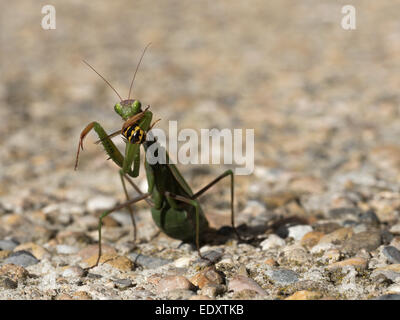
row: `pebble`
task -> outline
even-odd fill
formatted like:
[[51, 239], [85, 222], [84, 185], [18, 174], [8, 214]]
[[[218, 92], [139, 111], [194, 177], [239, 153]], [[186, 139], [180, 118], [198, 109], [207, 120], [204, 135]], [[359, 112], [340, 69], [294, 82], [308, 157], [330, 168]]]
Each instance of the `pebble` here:
[[114, 282], [118, 288], [123, 289], [123, 290], [128, 288], [133, 287], [132, 281], [128, 279], [116, 279], [112, 282]]
[[288, 237], [290, 237], [297, 241], [301, 240], [304, 236], [306, 234], [314, 230], [313, 229], [311, 226], [307, 225], [297, 225], [288, 228], [289, 234], [288, 232]]
[[278, 248], [283, 246], [286, 244], [285, 240], [278, 236], [274, 234], [270, 234], [267, 239], [263, 240], [260, 244], [261, 247], [263, 251], [271, 249], [276, 248]]
[[313, 254], [319, 254], [319, 253], [333, 249], [334, 249], [335, 246], [331, 243], [323, 243], [313, 246], [310, 250], [310, 252]]
[[193, 284], [201, 289], [207, 285], [212, 284], [217, 284], [215, 285], [221, 284], [223, 283], [223, 279], [222, 275], [218, 272], [216, 270], [214, 266], [210, 266], [198, 273], [189, 280], [193, 283]]
[[335, 262], [339, 260], [341, 256], [341, 254], [339, 250], [335, 249], [330, 249], [325, 252], [322, 257], [322, 260], [326, 262]]
[[394, 225], [388, 230], [392, 233], [396, 235], [400, 235], [400, 223], [398, 223]]
[[382, 275], [388, 279], [389, 279], [395, 282], [396, 281], [399, 279], [400, 279], [400, 264], [392, 264], [387, 266], [378, 268], [373, 271], [371, 275], [372, 278], [374, 278], [380, 275]]
[[97, 196], [92, 198], [87, 201], [87, 210], [91, 212], [101, 211], [109, 209], [113, 207], [117, 204], [117, 200], [116, 199], [112, 197], [101, 196]]
[[47, 258], [49, 258], [51, 256], [49, 252], [44, 248], [32, 242], [27, 243], [21, 244], [14, 248], [14, 252], [23, 251], [27, 251], [31, 253], [32, 253], [33, 256], [38, 259], [41, 260], [46, 257]]
[[193, 258], [191, 257], [183, 257], [176, 259], [174, 262], [174, 266], [178, 268], [187, 268], [193, 260]]
[[[128, 258], [124, 256], [121, 256], [116, 254], [112, 254], [104, 253], [101, 257], [99, 262], [99, 266], [100, 265], [104, 263], [109, 265], [121, 271], [130, 271], [132, 270], [134, 265], [132, 261]], [[96, 254], [89, 258], [83, 261], [89, 266], [89, 267], [94, 266], [98, 258], [98, 254], [96, 252]]]
[[400, 284], [394, 284], [390, 286], [387, 289], [386, 293], [389, 294], [400, 294]]
[[183, 289], [174, 289], [176, 290], [172, 290], [165, 292], [167, 299], [172, 300], [188, 300], [192, 298], [190, 297], [196, 296], [196, 293], [191, 290]]
[[210, 284], [206, 284], [201, 290], [201, 294], [209, 297], [214, 298], [219, 295], [223, 294], [226, 290], [226, 286], [224, 285], [212, 283], [208, 283]]
[[7, 277], [0, 276], [0, 288], [7, 289], [16, 289], [18, 287], [18, 283], [14, 281]]
[[275, 283], [281, 286], [289, 285], [295, 283], [300, 280], [299, 279], [299, 275], [295, 272], [289, 269], [279, 269], [275, 270], [268, 270], [266, 273], [269, 278]]
[[386, 257], [390, 263], [396, 264], [400, 264], [400, 251], [396, 248], [393, 246], [386, 246], [382, 251], [382, 252]]
[[309, 253], [301, 246], [298, 244], [293, 244], [295, 245], [288, 246], [283, 249], [284, 255], [286, 260], [290, 262], [301, 264], [303, 264], [309, 260], [311, 258]]
[[341, 269], [347, 266], [352, 266], [356, 269], [362, 270], [366, 269], [368, 261], [366, 259], [358, 257], [354, 257], [356, 258], [352, 258], [337, 262], [331, 264], [326, 268], [331, 271]]
[[311, 248], [317, 244], [324, 235], [324, 233], [317, 231], [313, 231], [306, 233], [301, 239], [300, 244], [305, 247], [307, 248]]
[[334, 231], [323, 236], [320, 240], [318, 244], [330, 243], [335, 244], [339, 244], [349, 238], [353, 235], [353, 231], [352, 228], [347, 227], [349, 228], [341, 228]]
[[29, 273], [24, 267], [13, 264], [5, 264], [0, 266], [0, 276], [5, 276], [16, 282], [25, 280], [29, 275]]
[[158, 257], [146, 256], [141, 254], [135, 253], [130, 253], [128, 256], [134, 263], [143, 267], [150, 269], [157, 268], [164, 265], [171, 263], [173, 260], [160, 258]]
[[231, 291], [235, 292], [239, 292], [243, 290], [251, 290], [256, 292], [261, 295], [265, 295], [267, 294], [264, 289], [262, 289], [260, 285], [257, 282], [250, 278], [245, 276], [239, 275], [237, 275], [230, 280], [229, 281], [228, 286], [228, 290]]
[[3, 260], [7, 258], [12, 252], [13, 251], [5, 250], [1, 250], [0, 253], [0, 260]]
[[73, 294], [72, 296], [74, 300], [92, 300], [92, 296], [88, 293], [84, 291], [78, 291], [74, 293]]
[[316, 300], [321, 298], [322, 296], [322, 294], [321, 293], [316, 291], [300, 290], [301, 291], [298, 291], [293, 294], [285, 299], [286, 300]]
[[341, 251], [348, 254], [352, 255], [356, 254], [359, 250], [364, 249], [368, 251], [372, 251], [379, 247], [381, 243], [381, 236], [379, 231], [364, 231], [366, 232], [361, 232], [353, 235], [351, 238], [346, 240], [343, 244]]
[[164, 292], [171, 291], [179, 289], [186, 290], [193, 290], [196, 288], [195, 287], [186, 277], [182, 276], [167, 276], [159, 281], [156, 289], [158, 293], [162, 293]]
[[367, 211], [363, 213], [359, 216], [359, 220], [364, 223], [373, 225], [377, 225], [380, 223], [379, 219], [374, 211], [375, 210], [367, 210]]
[[[78, 252], [77, 255], [83, 259], [81, 260], [85, 260], [91, 257], [96, 254], [98, 254], [98, 250], [99, 250], [98, 244], [94, 244], [86, 247]], [[115, 249], [112, 247], [108, 245], [104, 244], [102, 244], [102, 253], [105, 254], [115, 254], [117, 253]]]
[[213, 263], [215, 263], [214, 264], [220, 260], [223, 255], [223, 251], [221, 250], [210, 250], [203, 253], [204, 252], [201, 252], [203, 257], [204, 257], [208, 259], [204, 259], [200, 258], [195, 261], [194, 260], [193, 267], [202, 267], [207, 266]]
[[400, 294], [387, 294], [383, 295], [373, 299], [374, 300], [400, 300]]
[[61, 244], [56, 246], [56, 250], [58, 254], [66, 254], [64, 255], [74, 254], [78, 252], [80, 250], [77, 247], [68, 245]]
[[34, 257], [30, 252], [26, 251], [19, 251], [12, 253], [4, 262], [7, 264], [11, 264], [20, 265], [18, 266], [26, 267], [39, 263], [39, 260]]
[[282, 206], [299, 197], [297, 192], [285, 191], [283, 191], [281, 192], [272, 193], [263, 197], [263, 201], [265, 202], [268, 209], [274, 209]]
[[70, 266], [72, 267], [68, 267], [62, 272], [62, 276], [68, 278], [68, 277], [77, 278], [81, 277], [85, 275], [85, 270], [82, 268], [78, 266]]
[[20, 244], [15, 240], [0, 240], [0, 250], [2, 250], [13, 251], [15, 247], [16, 247]]

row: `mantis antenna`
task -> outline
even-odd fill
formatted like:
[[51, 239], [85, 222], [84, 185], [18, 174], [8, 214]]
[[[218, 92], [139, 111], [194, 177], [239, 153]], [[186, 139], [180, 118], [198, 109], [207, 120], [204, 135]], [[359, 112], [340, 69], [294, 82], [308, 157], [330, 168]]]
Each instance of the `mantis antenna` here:
[[88, 66], [99, 76], [107, 83], [110, 88], [114, 90], [114, 91], [120, 99], [120, 101], [123, 101], [122, 97], [119, 94], [113, 86], [98, 72], [87, 62], [85, 60], [81, 60]]
[[151, 43], [152, 42], [148, 43], [146, 47], [144, 49], [141, 56], [135, 71], [134, 74], [130, 87], [128, 97], [128, 101], [130, 98], [131, 92], [136, 75], [139, 67], [141, 63], [143, 57], [147, 49], [151, 44]]

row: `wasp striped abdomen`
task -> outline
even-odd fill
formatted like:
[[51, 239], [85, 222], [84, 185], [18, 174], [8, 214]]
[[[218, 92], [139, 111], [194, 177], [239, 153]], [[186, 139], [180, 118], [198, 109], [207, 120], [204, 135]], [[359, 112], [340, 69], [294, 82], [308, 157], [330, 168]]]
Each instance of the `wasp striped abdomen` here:
[[135, 144], [139, 144], [143, 143], [146, 137], [144, 132], [137, 124], [133, 124], [133, 125], [127, 127], [123, 130], [122, 135], [131, 143]]

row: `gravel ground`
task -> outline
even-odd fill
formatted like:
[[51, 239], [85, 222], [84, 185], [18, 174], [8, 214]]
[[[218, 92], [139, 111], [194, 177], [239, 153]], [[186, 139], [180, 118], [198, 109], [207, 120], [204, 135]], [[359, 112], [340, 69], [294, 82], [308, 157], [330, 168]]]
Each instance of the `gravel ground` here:
[[[41, 1], [18, 0], [0, 5], [1, 76], [0, 83], [0, 299], [395, 299], [400, 297], [400, 95], [400, 39], [399, 4], [391, 0], [353, 2], [357, 10], [357, 30], [346, 31], [341, 28], [341, 7], [350, 1], [291, 0], [253, 1], [127, 1], [53, 1], [57, 11], [57, 30], [41, 30]], [[88, 135], [78, 171], [73, 170], [78, 137], [85, 125], [94, 120], [99, 121], [109, 133], [122, 125], [112, 106], [117, 102], [115, 93], [80, 61], [88, 60], [126, 97], [131, 77], [142, 49], [152, 41], [136, 80], [133, 95], [145, 104], [151, 104], [154, 116], [163, 120], [156, 126], [168, 130], [168, 120], [177, 120], [179, 129], [226, 128], [255, 128], [255, 169], [252, 175], [235, 177], [237, 220], [240, 234], [253, 237], [252, 241], [240, 242], [222, 226], [229, 224], [229, 181], [222, 182], [200, 199], [212, 227], [220, 231], [202, 246], [201, 251], [215, 261], [214, 267], [199, 259], [194, 246], [158, 234], [146, 202], [135, 205], [139, 241], [133, 245], [130, 217], [123, 209], [104, 220], [104, 254], [100, 265], [87, 272], [84, 268], [94, 263], [97, 253], [97, 222], [102, 211], [124, 201], [117, 168], [94, 142], [95, 134]], [[180, 170], [196, 191], [230, 166], [223, 165], [180, 165]], [[137, 180], [142, 190], [147, 189], [143, 167]], [[119, 147], [123, 146], [122, 139], [116, 138]]]

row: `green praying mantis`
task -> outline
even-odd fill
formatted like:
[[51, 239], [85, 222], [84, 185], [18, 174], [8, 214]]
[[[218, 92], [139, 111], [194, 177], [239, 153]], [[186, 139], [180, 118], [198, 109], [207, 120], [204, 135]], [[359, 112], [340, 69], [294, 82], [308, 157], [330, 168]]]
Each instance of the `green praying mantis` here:
[[[144, 147], [145, 152], [152, 146], [159, 150], [163, 150], [156, 139], [152, 140], [147, 139], [147, 134], [158, 120], [151, 123], [153, 115], [148, 106], [143, 110], [141, 102], [135, 99], [130, 99], [132, 87], [139, 67], [145, 52], [150, 44], [148, 44], [143, 51], [135, 71], [129, 90], [128, 99], [124, 100], [109, 82], [90, 65], [83, 61], [107, 83], [114, 91], [121, 100], [113, 106], [115, 111], [124, 121], [122, 129], [108, 135], [99, 122], [90, 122], [81, 133], [76, 155], [75, 170], [77, 169], [80, 150], [83, 149], [83, 140], [93, 128], [100, 140], [96, 143], [101, 143], [110, 159], [119, 167], [119, 174], [127, 201], [105, 212], [99, 217], [98, 232], [98, 257], [96, 262], [91, 268], [98, 266], [102, 253], [102, 220], [114, 211], [124, 208], [128, 208], [133, 227], [134, 242], [136, 240], [137, 230], [132, 205], [144, 199], [151, 207], [152, 218], [160, 230], [170, 237], [187, 242], [195, 243], [200, 258], [208, 259], [200, 253], [200, 236], [210, 228], [205, 215], [199, 203], [198, 198], [214, 185], [224, 178], [230, 176], [231, 206], [231, 225], [237, 237], [242, 240], [235, 227], [234, 216], [234, 175], [232, 170], [227, 170], [197, 192], [193, 192], [175, 165], [169, 161], [169, 156], [165, 149], [166, 163], [160, 163], [150, 164], [146, 156], [144, 162], [148, 186], [148, 192], [142, 192], [132, 179], [139, 175], [140, 165], [140, 145]], [[111, 139], [120, 134], [125, 138], [125, 156], [120, 152]], [[137, 191], [138, 196], [131, 199], [127, 190], [126, 181]]]

